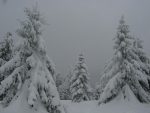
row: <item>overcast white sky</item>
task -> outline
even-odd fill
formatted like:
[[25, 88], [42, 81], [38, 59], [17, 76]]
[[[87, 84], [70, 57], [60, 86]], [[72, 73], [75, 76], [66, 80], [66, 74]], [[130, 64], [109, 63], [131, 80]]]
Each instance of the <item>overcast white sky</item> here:
[[144, 42], [144, 48], [148, 55], [150, 55], [150, 0], [8, 0], [8, 2], [4, 4], [1, 0], [0, 5], [0, 36], [4, 35], [5, 32], [9, 31], [13, 32], [17, 29], [19, 25], [17, 19], [23, 19], [24, 15], [23, 11], [25, 7], [30, 7], [36, 4], [37, 1], [40, 10], [44, 16], [46, 21], [50, 24], [45, 27], [44, 31], [43, 36], [46, 41], [48, 54], [55, 63], [57, 70], [65, 76], [69, 71], [70, 67], [74, 65], [77, 59], [79, 53], [83, 52], [86, 58], [87, 64], [89, 70], [90, 76], [93, 81], [97, 80], [98, 76], [102, 73], [104, 66], [107, 60], [111, 57], [113, 53], [112, 49], [113, 45], [113, 39], [116, 33], [116, 29], [118, 25], [118, 22], [122, 14], [125, 16], [126, 22], [130, 27], [131, 34], [137, 37], [142, 39]]

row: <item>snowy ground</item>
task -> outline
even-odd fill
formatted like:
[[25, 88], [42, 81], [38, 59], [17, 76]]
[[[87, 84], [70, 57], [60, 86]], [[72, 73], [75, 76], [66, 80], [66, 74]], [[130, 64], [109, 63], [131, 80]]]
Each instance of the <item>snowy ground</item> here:
[[145, 104], [126, 102], [122, 102], [114, 101], [107, 104], [105, 104], [98, 106], [97, 101], [82, 102], [80, 103], [73, 103], [70, 101], [62, 101], [62, 104], [63, 102], [65, 108], [66, 108], [67, 113], [150, 113], [150, 104]]
[[[122, 100], [121, 101], [119, 97], [109, 103], [105, 104], [99, 106], [97, 101], [91, 101], [76, 103], [72, 103], [71, 101], [63, 100], [61, 102], [63, 105], [65, 109], [66, 113], [150, 113], [150, 104], [141, 104], [137, 102], [132, 100], [132, 103], [130, 100], [130, 102], [126, 100], [127, 101]], [[17, 100], [12, 103], [11, 104], [10, 106], [5, 109], [0, 108], [0, 113], [47, 113], [42, 105], [38, 105], [41, 106], [37, 109], [31, 109], [28, 105], [26, 99], [24, 95], [26, 93], [22, 92], [24, 94], [20, 96], [19, 96]]]

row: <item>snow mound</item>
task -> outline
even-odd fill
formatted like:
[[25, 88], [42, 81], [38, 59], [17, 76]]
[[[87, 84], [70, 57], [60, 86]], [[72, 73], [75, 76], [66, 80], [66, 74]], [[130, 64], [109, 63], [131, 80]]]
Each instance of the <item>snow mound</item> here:
[[[7, 108], [4, 108], [0, 107], [0, 113], [48, 113], [45, 108], [44, 108], [42, 104], [40, 105], [36, 105], [36, 108], [31, 108], [27, 103], [28, 86], [28, 84], [30, 83], [26, 82], [23, 87], [21, 91], [19, 92], [18, 93], [16, 96], [18, 95], [20, 96], [16, 99], [14, 98], [11, 103]], [[39, 104], [40, 104], [40, 102], [36, 103]]]
[[126, 84], [123, 88], [123, 91], [119, 92], [121, 93], [116, 97], [117, 98], [113, 100], [117, 101], [116, 100], [118, 101], [125, 102], [138, 103], [139, 103], [139, 102], [133, 92], [130, 88], [129, 85]]

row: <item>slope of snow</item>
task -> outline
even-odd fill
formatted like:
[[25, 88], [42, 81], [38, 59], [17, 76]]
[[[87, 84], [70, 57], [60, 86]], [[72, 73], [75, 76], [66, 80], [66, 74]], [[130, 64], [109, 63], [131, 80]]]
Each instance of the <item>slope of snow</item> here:
[[110, 103], [98, 105], [98, 101], [90, 101], [77, 103], [73, 103], [70, 101], [62, 101], [62, 102], [64, 105], [65, 109], [67, 112], [68, 113], [150, 113], [150, 104], [147, 104], [135, 103], [124, 101], [124, 102], [122, 101], [114, 100], [110, 102]]
[[[85, 101], [87, 102], [74, 103], [69, 100], [65, 100], [61, 101], [64, 106], [66, 113], [150, 113], [150, 104], [132, 103], [133, 102], [123, 101], [118, 101], [116, 97], [116, 100], [111, 101], [110, 103], [98, 105], [98, 101]], [[16, 100], [18, 101], [14, 101], [9, 107], [4, 110], [5, 109], [0, 109], [0, 113], [47, 113], [43, 106], [42, 105], [37, 109], [39, 110], [30, 109], [30, 108], [26, 102], [27, 102], [25, 98], [23, 97], [26, 97], [22, 95]]]

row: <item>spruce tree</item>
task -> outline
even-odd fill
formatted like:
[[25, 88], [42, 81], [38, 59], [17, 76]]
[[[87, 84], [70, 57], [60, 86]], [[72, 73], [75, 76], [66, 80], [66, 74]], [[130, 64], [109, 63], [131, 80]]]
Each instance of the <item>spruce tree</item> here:
[[58, 89], [60, 96], [61, 99], [64, 100], [71, 100], [71, 96], [70, 87], [70, 80], [72, 76], [72, 75], [71, 71], [64, 79], [62, 84], [60, 85]]
[[60, 73], [56, 74], [56, 79], [55, 84], [56, 82], [56, 87], [58, 88], [62, 85], [64, 80], [62, 79], [64, 79]]
[[136, 54], [135, 54], [133, 46], [133, 38], [130, 36], [129, 31], [129, 26], [125, 24], [124, 17], [122, 17], [119, 24], [117, 31], [117, 35], [115, 39], [115, 44], [114, 48], [115, 52], [113, 57], [106, 66], [105, 69], [104, 73], [101, 78], [100, 81], [100, 85], [99, 89], [100, 95], [99, 104], [104, 103], [106, 103], [112, 100], [119, 95], [122, 94], [124, 99], [130, 100], [131, 99], [128, 94], [131, 92], [133, 93], [134, 97], [141, 102], [148, 103], [150, 102], [150, 96], [148, 92], [142, 87], [139, 81], [141, 81], [145, 83], [148, 88], [147, 77], [140, 69], [141, 63], [141, 61], [138, 55]]
[[72, 101], [74, 102], [78, 102], [90, 100], [89, 91], [89, 85], [88, 76], [87, 67], [85, 63], [85, 59], [83, 55], [81, 54], [80, 54], [78, 59], [78, 63], [76, 65], [74, 70], [73, 75], [71, 78], [70, 86], [70, 90], [72, 95]]
[[[11, 33], [9, 32], [7, 32], [5, 36], [1, 38], [0, 43], [0, 67], [1, 67], [7, 62], [12, 59], [13, 55], [14, 47], [13, 39], [14, 39]], [[1, 73], [0, 76], [0, 83], [4, 78], [4, 77]], [[2, 98], [4, 97], [2, 96], [0, 96], [0, 101], [1, 99]]]
[[16, 97], [20, 96], [20, 95], [22, 91], [27, 91], [22, 95], [26, 96], [27, 101], [28, 105], [32, 108], [38, 109], [39, 102], [45, 107], [48, 112], [53, 113], [64, 113], [64, 110], [60, 102], [59, 96], [54, 79], [55, 73], [55, 67], [53, 67], [53, 63], [50, 61], [48, 56], [46, 52], [44, 40], [42, 38], [42, 33], [41, 28], [43, 24], [43, 22], [41, 16], [36, 6], [32, 10], [30, 9], [25, 9], [25, 13], [27, 18], [26, 20], [21, 22], [21, 26], [17, 31], [18, 34], [21, 38], [21, 44], [14, 50], [16, 51], [14, 57], [8, 62], [0, 68], [0, 73], [4, 78], [5, 79], [1, 82], [0, 89], [0, 96], [3, 95], [2, 104], [6, 106], [8, 106], [12, 100]]
[[141, 62], [139, 62], [140, 64], [138, 65], [140, 65], [138, 69], [139, 70], [144, 74], [142, 75], [146, 75], [141, 78], [146, 79], [142, 81], [140, 79], [139, 82], [144, 89], [149, 92], [150, 92], [150, 59], [146, 54], [144, 50], [143, 45], [142, 46], [143, 41], [138, 38], [134, 38], [133, 45], [133, 51], [139, 58]]
[[5, 36], [1, 38], [0, 43], [0, 66], [4, 64], [4, 62], [6, 62], [10, 60], [12, 58], [13, 54], [13, 40], [12, 35], [9, 31], [8, 34], [7, 32]]

